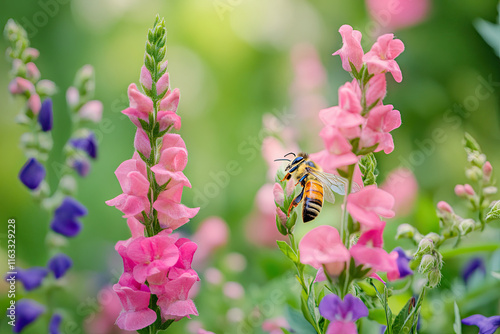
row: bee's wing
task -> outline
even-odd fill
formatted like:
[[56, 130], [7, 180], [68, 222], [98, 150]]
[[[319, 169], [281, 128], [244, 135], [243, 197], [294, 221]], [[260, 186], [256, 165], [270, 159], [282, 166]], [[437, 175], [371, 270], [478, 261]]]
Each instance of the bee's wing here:
[[[348, 186], [348, 180], [338, 175], [328, 173], [318, 170], [310, 168], [307, 168], [307, 171], [318, 179], [325, 187], [330, 189], [324, 192], [325, 198], [328, 201], [334, 203], [335, 200], [332, 192], [334, 192], [341, 195], [345, 195], [345, 191]], [[352, 185], [353, 192], [357, 192], [361, 189], [358, 184], [354, 182]]]

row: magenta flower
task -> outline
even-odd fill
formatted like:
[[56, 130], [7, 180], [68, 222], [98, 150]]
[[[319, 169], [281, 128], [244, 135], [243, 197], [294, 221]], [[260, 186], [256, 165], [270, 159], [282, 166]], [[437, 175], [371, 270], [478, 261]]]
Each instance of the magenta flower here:
[[186, 223], [198, 213], [199, 208], [189, 208], [180, 203], [181, 201], [183, 184], [176, 184], [160, 194], [158, 198], [154, 203], [153, 206], [158, 212], [158, 219], [161, 227], [174, 230]]
[[402, 41], [398, 39], [394, 39], [394, 34], [386, 34], [379, 37], [370, 50], [363, 57], [363, 62], [367, 63], [368, 70], [370, 74], [377, 74], [386, 72], [390, 72], [398, 83], [402, 81], [402, 75], [398, 64], [394, 59], [404, 51], [404, 45]]
[[336, 51], [333, 55], [338, 55], [341, 57], [343, 69], [351, 73], [352, 69], [350, 63], [352, 63], [358, 72], [360, 70], [363, 64], [363, 55], [364, 53], [361, 44], [361, 40], [362, 36], [361, 32], [355, 30], [349, 25], [342, 25], [339, 30], [342, 37], [343, 44], [342, 48]]
[[106, 204], [110, 206], [114, 206], [125, 214], [124, 217], [132, 217], [138, 215], [143, 211], [149, 214], [150, 204], [147, 194], [148, 195], [150, 185], [147, 176], [146, 165], [137, 154], [134, 154], [133, 158], [125, 161], [116, 169], [115, 174], [124, 193], [110, 200], [106, 201]]
[[345, 267], [350, 258], [349, 252], [340, 239], [340, 236], [338, 230], [331, 226], [324, 225], [315, 228], [307, 233], [301, 240], [299, 244], [300, 260], [302, 263], [310, 265], [317, 269], [321, 268], [324, 265], [329, 275], [338, 276]]
[[383, 242], [383, 230], [385, 226], [385, 222], [380, 222], [383, 224], [377, 229], [369, 230], [361, 234], [361, 235], [357, 243], [348, 250], [354, 259], [357, 265], [364, 265], [365, 268], [371, 268], [370, 274], [377, 272], [393, 272], [399, 269], [396, 262], [396, 257], [389, 254], [382, 248]]
[[137, 88], [136, 84], [133, 83], [128, 86], [128, 95], [130, 103], [130, 107], [122, 111], [123, 114], [127, 115], [130, 119], [138, 128], [142, 128], [139, 118], [146, 122], [149, 122], [149, 116], [154, 110], [153, 103], [151, 99], [147, 96], [141, 93]]
[[401, 126], [401, 116], [399, 111], [394, 109], [392, 105], [378, 105], [372, 109], [369, 113], [367, 121], [363, 128], [360, 142], [363, 147], [370, 147], [378, 143], [378, 145], [374, 152], [384, 151], [384, 153], [388, 154], [392, 152], [394, 148], [394, 144], [392, 136], [389, 132]]
[[190, 318], [190, 315], [198, 315], [198, 312], [192, 300], [188, 298], [189, 291], [195, 282], [199, 280], [198, 276], [192, 271], [187, 270], [177, 277], [169, 281], [162, 286], [162, 290], [158, 295], [158, 306], [160, 307], [163, 320], [173, 319], [178, 320], [184, 317]]
[[363, 230], [367, 230], [381, 227], [381, 223], [379, 215], [388, 218], [394, 217], [395, 213], [392, 210], [395, 201], [392, 195], [374, 185], [366, 186], [358, 192], [349, 195], [347, 201], [347, 211], [351, 214], [353, 218], [361, 224]]
[[368, 316], [368, 310], [364, 303], [358, 298], [350, 294], [346, 295], [343, 300], [338, 296], [334, 294], [329, 294], [322, 299], [319, 306], [319, 311], [322, 316], [330, 321], [326, 334], [335, 334], [339, 333], [346, 334], [357, 334], [357, 329], [355, 322], [360, 318]]
[[473, 325], [479, 327], [479, 334], [493, 334], [500, 326], [500, 315], [494, 316], [488, 318], [480, 314], [476, 314], [466, 318], [462, 319], [462, 323], [469, 326]]
[[[162, 148], [160, 159], [158, 163], [150, 169], [155, 173], [156, 180], [159, 185], [162, 185], [170, 181], [169, 186], [180, 183], [185, 186], [190, 187], [192, 186], [186, 176], [181, 172], [187, 164], [187, 156], [188, 154], [184, 142], [178, 134], [166, 134], [163, 140], [164, 145]], [[174, 144], [168, 146], [166, 146], [170, 143]]]
[[116, 320], [116, 324], [122, 329], [129, 330], [129, 331], [138, 330], [148, 326], [154, 322], [157, 317], [155, 311], [149, 309], [150, 293], [146, 285], [142, 285], [141, 289], [137, 290], [127, 286], [122, 286], [119, 284], [114, 284], [113, 289], [118, 296], [123, 307], [122, 311]]
[[46, 173], [44, 166], [40, 163], [34, 158], [30, 158], [21, 169], [18, 176], [22, 183], [27, 187], [32, 190], [36, 190], [45, 177]]
[[150, 276], [160, 273], [165, 273], [179, 260], [179, 252], [178, 248], [175, 244], [175, 239], [169, 235], [171, 231], [165, 230], [151, 237], [138, 237], [133, 240], [127, 248], [127, 256], [136, 264], [133, 269], [133, 275], [135, 280], [140, 283], [144, 283]]

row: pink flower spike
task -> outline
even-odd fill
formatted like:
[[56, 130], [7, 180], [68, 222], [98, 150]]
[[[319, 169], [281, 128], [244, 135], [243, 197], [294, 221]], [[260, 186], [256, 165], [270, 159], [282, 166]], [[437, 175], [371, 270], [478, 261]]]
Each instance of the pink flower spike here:
[[402, 82], [402, 75], [398, 64], [394, 59], [404, 51], [404, 45], [402, 41], [398, 39], [394, 39], [394, 34], [386, 34], [379, 37], [376, 42], [372, 47], [370, 51], [363, 56], [363, 61], [367, 64], [368, 70], [370, 74], [378, 74], [386, 72], [390, 72], [393, 76], [396, 82]]
[[152, 88], [152, 79], [150, 71], [143, 65], [141, 68], [140, 78], [140, 82], [143, 86], [149, 90], [153, 89]]
[[347, 25], [342, 25], [339, 30], [342, 37], [343, 44], [342, 48], [336, 51], [333, 55], [338, 55], [341, 57], [343, 69], [349, 72], [353, 71], [352, 70], [349, 62], [353, 64], [357, 71], [359, 71], [363, 64], [363, 52], [361, 44], [361, 40], [362, 36], [361, 32], [354, 30], [351, 26]]
[[15, 77], [9, 84], [9, 90], [11, 94], [23, 94], [27, 92], [31, 95], [36, 93], [34, 85], [29, 80], [19, 77]]
[[96, 100], [92, 100], [83, 105], [78, 112], [78, 114], [80, 118], [85, 119], [91, 121], [95, 123], [99, 123], [100, 122], [102, 118], [103, 106], [101, 101]]
[[117, 326], [122, 329], [132, 331], [138, 330], [147, 327], [155, 321], [157, 317], [155, 311], [148, 308], [149, 305], [150, 293], [145, 291], [135, 290], [128, 287], [123, 287], [118, 284], [114, 284], [113, 289], [117, 294], [124, 309], [123, 310], [116, 321]]
[[32, 111], [34, 115], [38, 115], [39, 111], [40, 113], [41, 105], [41, 100], [39, 95], [38, 94], [34, 94], [32, 95], [31, 95], [27, 102], [28, 108]]
[[380, 227], [380, 220], [378, 215], [388, 218], [394, 217], [395, 213], [392, 209], [394, 205], [395, 201], [393, 196], [387, 192], [379, 188], [375, 185], [370, 185], [360, 190], [359, 192], [350, 194], [347, 200], [347, 210], [352, 216], [356, 220], [363, 226], [365, 230]]
[[344, 268], [346, 263], [350, 258], [349, 252], [345, 247], [340, 239], [339, 232], [333, 227], [324, 225], [315, 228], [307, 233], [302, 239], [299, 244], [299, 249], [302, 263], [310, 265], [317, 269], [324, 265], [330, 275], [338, 276]]

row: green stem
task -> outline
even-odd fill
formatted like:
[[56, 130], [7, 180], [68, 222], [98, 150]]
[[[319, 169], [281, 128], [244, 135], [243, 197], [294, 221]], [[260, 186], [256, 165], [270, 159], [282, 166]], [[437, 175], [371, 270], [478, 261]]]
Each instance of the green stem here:
[[347, 199], [351, 191], [353, 179], [353, 175], [355, 166], [355, 164], [348, 166], [348, 174], [347, 181], [348, 179], [348, 184], [344, 198], [342, 214], [341, 225], [341, 230], [340, 232], [342, 241], [346, 247], [349, 247], [348, 242], [348, 220], [347, 203]]
[[460, 255], [465, 254], [480, 252], [491, 252], [496, 250], [500, 248], [500, 244], [496, 243], [492, 243], [494, 244], [483, 244], [464, 247], [459, 248], [455, 248], [441, 251], [440, 252], [443, 257], [443, 259], [449, 258]]

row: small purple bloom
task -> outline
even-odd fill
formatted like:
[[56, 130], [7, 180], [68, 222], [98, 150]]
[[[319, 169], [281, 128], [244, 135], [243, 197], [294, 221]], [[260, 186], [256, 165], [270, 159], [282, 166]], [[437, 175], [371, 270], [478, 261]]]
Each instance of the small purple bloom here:
[[24, 269], [17, 267], [16, 270], [17, 274], [11, 275], [16, 277], [14, 279], [21, 281], [26, 291], [30, 291], [37, 288], [42, 284], [43, 280], [48, 274], [48, 270], [43, 267], [33, 267], [28, 269]]
[[90, 169], [90, 165], [88, 161], [86, 160], [81, 159], [77, 159], [72, 162], [72, 168], [82, 177], [86, 177], [84, 176], [88, 175]]
[[15, 304], [16, 320], [15, 325], [12, 332], [19, 333], [28, 325], [37, 319], [45, 310], [43, 306], [34, 301], [30, 299], [21, 299]]
[[462, 323], [469, 326], [474, 325], [479, 328], [479, 334], [493, 334], [500, 326], [500, 315], [494, 316], [488, 318], [480, 314], [476, 314], [466, 318], [462, 319]]
[[482, 273], [483, 278], [486, 274], [486, 268], [484, 262], [482, 258], [476, 257], [477, 258], [473, 258], [467, 262], [462, 271], [462, 277], [466, 285], [467, 285], [470, 279], [475, 272], [479, 272]]
[[53, 125], [53, 112], [52, 101], [50, 98], [46, 98], [42, 103], [40, 111], [38, 115], [38, 122], [40, 125], [43, 132], [46, 132], [51, 130]]
[[30, 158], [21, 169], [19, 174], [19, 178], [24, 185], [30, 189], [33, 190], [37, 188], [45, 177], [46, 173], [44, 166], [38, 162], [35, 158]]
[[360, 299], [350, 294], [346, 295], [343, 300], [338, 296], [334, 294], [328, 294], [321, 301], [319, 307], [320, 314], [325, 318], [331, 321], [326, 334], [340, 333], [347, 334], [352, 334], [357, 333], [357, 331], [355, 323], [359, 318], [368, 316], [368, 309]]
[[87, 214], [87, 210], [84, 206], [74, 199], [70, 197], [66, 197], [58, 208], [55, 210], [54, 217], [51, 223], [51, 227], [55, 232], [59, 233], [68, 237], [74, 237], [80, 232], [81, 228], [81, 222], [76, 218], [83, 216]]
[[51, 318], [49, 325], [49, 334], [60, 334], [59, 326], [60, 326], [62, 320], [62, 316], [59, 314], [55, 313]]
[[398, 255], [398, 257], [396, 261], [399, 272], [399, 278], [403, 278], [409, 275], [412, 275], [413, 273], [409, 266], [409, 262], [413, 259], [411, 257], [407, 256], [404, 250], [400, 247], [396, 247], [392, 252], [396, 251]]
[[85, 151], [91, 158], [95, 159], [97, 156], [97, 142], [94, 133], [91, 132], [87, 137], [83, 138], [76, 138], [70, 139], [70, 142], [72, 146], [78, 149]]
[[48, 267], [53, 273], [56, 279], [58, 279], [65, 275], [66, 271], [70, 269], [72, 265], [72, 261], [70, 257], [65, 254], [61, 253], [54, 256], [50, 259], [48, 263]]

